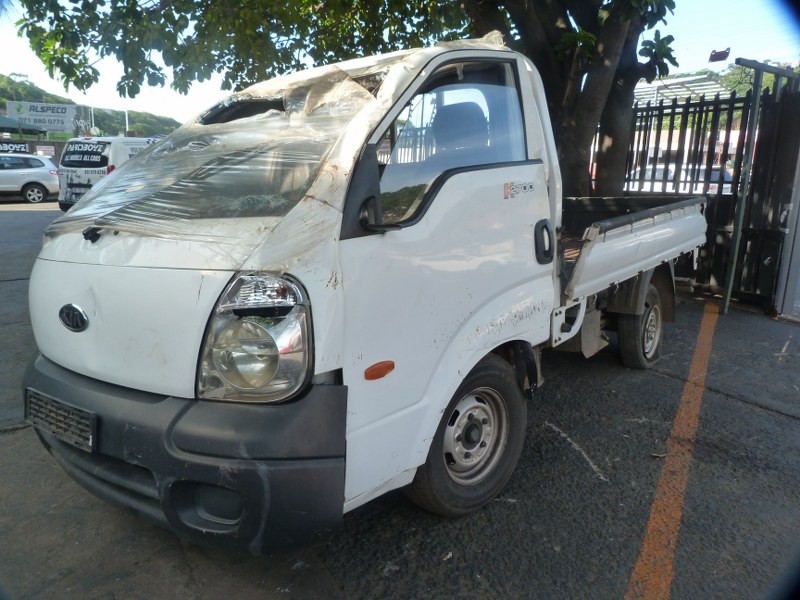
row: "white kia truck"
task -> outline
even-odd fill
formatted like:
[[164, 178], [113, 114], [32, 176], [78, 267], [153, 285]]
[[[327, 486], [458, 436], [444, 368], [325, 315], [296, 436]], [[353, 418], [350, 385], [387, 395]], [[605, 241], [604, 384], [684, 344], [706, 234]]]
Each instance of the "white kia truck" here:
[[596, 353], [616, 330], [624, 364], [646, 368], [660, 355], [663, 322], [674, 316], [673, 260], [706, 242], [702, 200], [562, 199], [559, 168], [541, 80], [531, 61], [489, 37], [343, 62], [274, 79], [235, 94], [121, 166], [49, 227], [30, 279], [30, 314], [39, 352], [23, 381], [26, 416], [51, 454], [75, 481], [107, 501], [132, 509], [193, 541], [216, 542], [258, 553], [270, 546], [305, 542], [332, 531], [347, 512], [388, 491], [403, 487], [419, 505], [442, 515], [463, 515], [479, 509], [502, 490], [518, 461], [526, 428], [527, 401], [541, 380], [539, 353], [549, 347]]

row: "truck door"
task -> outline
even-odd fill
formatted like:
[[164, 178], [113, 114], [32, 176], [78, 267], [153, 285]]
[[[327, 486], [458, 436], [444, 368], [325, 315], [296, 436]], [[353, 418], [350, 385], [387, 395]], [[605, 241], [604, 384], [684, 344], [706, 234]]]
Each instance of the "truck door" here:
[[549, 316], [553, 307], [552, 254], [553, 247], [545, 168], [542, 157], [530, 157], [515, 59], [445, 63], [430, 74], [408, 101], [389, 114], [390, 124], [371, 138], [372, 158], [377, 153], [380, 182], [379, 200], [365, 203], [382, 211], [382, 227], [365, 228], [352, 218], [354, 201], [362, 205], [363, 198], [348, 196], [340, 248], [345, 304], [343, 373], [348, 395], [346, 507], [361, 504], [376, 493], [408, 483], [416, 467], [425, 461], [428, 447], [442, 411], [462, 379], [480, 358], [506, 341], [522, 338], [536, 344], [548, 338]]

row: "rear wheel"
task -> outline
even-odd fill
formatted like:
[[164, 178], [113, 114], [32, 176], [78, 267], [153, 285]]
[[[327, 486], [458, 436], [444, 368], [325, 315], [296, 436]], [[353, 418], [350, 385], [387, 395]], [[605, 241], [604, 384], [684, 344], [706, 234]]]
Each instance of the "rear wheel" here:
[[22, 190], [23, 198], [30, 203], [38, 203], [44, 201], [48, 195], [48, 190], [40, 184], [34, 184], [27, 184]]
[[660, 296], [656, 287], [650, 283], [645, 300], [644, 310], [641, 315], [618, 315], [618, 330], [621, 359], [624, 365], [632, 368], [647, 369], [657, 362], [660, 356], [663, 333], [663, 312]]
[[525, 401], [510, 364], [495, 355], [490, 355], [481, 361], [464, 380], [449, 404], [432, 442], [426, 462], [418, 469], [414, 480], [407, 490], [409, 497], [420, 506], [432, 512], [446, 516], [459, 516], [471, 513], [492, 500], [503, 488], [512, 474], [521, 453], [525, 432], [527, 415]]

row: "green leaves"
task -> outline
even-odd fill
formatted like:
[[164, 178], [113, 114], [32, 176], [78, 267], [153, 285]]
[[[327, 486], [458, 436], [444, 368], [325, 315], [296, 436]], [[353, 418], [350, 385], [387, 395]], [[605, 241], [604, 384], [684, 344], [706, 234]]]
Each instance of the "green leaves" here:
[[611, 6], [617, 6], [628, 19], [639, 17], [644, 19], [646, 24], [646, 29], [651, 29], [656, 26], [660, 21], [666, 23], [667, 13], [673, 14], [675, 6], [675, 0], [613, 0], [608, 3], [606, 8], [600, 10], [607, 10]]
[[653, 66], [655, 70], [651, 70], [646, 78], [649, 84], [656, 78], [665, 76], [669, 74], [669, 64], [677, 67], [678, 63], [673, 54], [671, 45], [674, 40], [673, 35], [668, 35], [662, 38], [658, 29], [654, 33], [654, 40], [643, 40], [638, 55], [649, 59], [649, 64]]
[[[468, 19], [464, 3], [441, 0], [245, 0], [225, 2], [209, 0], [19, 0], [25, 13], [17, 25], [52, 76], [85, 92], [100, 76], [94, 64], [101, 58], [113, 55], [123, 66], [124, 73], [117, 86], [120, 94], [135, 97], [144, 85], [169, 85], [186, 94], [193, 82], [206, 80], [215, 74], [222, 74], [224, 89], [238, 89], [273, 76], [313, 65], [469, 36], [476, 25]], [[673, 12], [676, 0], [607, 0], [592, 7], [575, 0], [553, 0], [546, 5], [535, 3], [522, 11], [520, 3], [476, 3], [507, 26], [507, 43], [534, 57], [533, 46], [551, 52], [552, 74], [556, 76], [559, 62], [585, 68], [597, 44], [598, 32], [612, 13], [643, 20], [649, 30]], [[643, 42], [640, 54], [656, 65], [659, 76], [677, 63], [670, 48], [672, 37], [661, 38], [658, 31], [654, 40]], [[530, 19], [554, 33], [542, 44]], [[570, 10], [580, 11], [581, 18], [570, 19]]]
[[560, 59], [564, 59], [570, 51], [578, 50], [582, 51], [589, 56], [596, 45], [597, 36], [587, 31], [580, 27], [576, 30], [569, 30], [563, 33], [555, 49], [556, 56]]
[[185, 93], [194, 81], [208, 79], [215, 73], [223, 73], [225, 89], [237, 89], [272, 76], [315, 64], [431, 43], [440, 39], [464, 37], [468, 23], [458, 3], [427, 0], [406, 1], [394, 0], [296, 0], [241, 0], [237, 2], [221, 2], [213, 0], [175, 0], [168, 2], [151, 0], [20, 0], [25, 15], [16, 25], [52, 75], [84, 91], [98, 80], [98, 71], [91, 65], [100, 58], [113, 56], [123, 64], [124, 74], [117, 87], [121, 94], [134, 97], [144, 84], [164, 86], [169, 76], [173, 88]]

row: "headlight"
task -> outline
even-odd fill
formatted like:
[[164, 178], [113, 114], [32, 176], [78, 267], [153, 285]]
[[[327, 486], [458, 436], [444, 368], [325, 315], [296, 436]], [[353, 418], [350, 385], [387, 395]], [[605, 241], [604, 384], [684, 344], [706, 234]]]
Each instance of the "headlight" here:
[[241, 274], [234, 278], [223, 293], [210, 320], [198, 375], [198, 397], [209, 399], [260, 402], [273, 402], [287, 399], [297, 392], [306, 381], [310, 368], [310, 343], [308, 331], [308, 300], [302, 288], [290, 279], [266, 274]]

